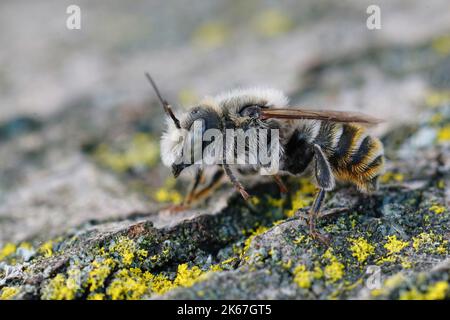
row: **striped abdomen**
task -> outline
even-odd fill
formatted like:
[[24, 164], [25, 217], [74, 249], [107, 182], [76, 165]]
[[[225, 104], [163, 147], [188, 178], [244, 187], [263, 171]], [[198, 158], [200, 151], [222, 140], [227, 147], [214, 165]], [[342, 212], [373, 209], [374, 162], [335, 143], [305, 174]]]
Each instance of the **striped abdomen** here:
[[378, 139], [368, 135], [363, 127], [353, 124], [344, 124], [321, 122], [319, 132], [314, 140], [322, 149], [325, 153], [330, 163], [334, 175], [337, 180], [350, 182], [356, 185], [360, 191], [368, 192], [376, 189], [379, 176], [382, 172], [384, 164], [383, 145]]

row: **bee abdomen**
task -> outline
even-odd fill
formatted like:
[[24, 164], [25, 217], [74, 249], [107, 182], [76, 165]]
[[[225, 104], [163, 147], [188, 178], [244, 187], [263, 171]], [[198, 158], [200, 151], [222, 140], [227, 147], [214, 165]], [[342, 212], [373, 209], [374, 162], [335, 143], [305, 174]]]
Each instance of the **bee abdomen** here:
[[342, 124], [340, 131], [333, 127], [334, 137], [334, 144], [332, 149], [329, 153], [329, 161], [335, 176], [338, 180], [350, 182], [354, 184], [362, 191], [368, 192], [377, 188], [377, 184], [378, 178], [382, 171], [384, 164], [383, 147], [381, 142], [376, 138], [368, 135], [362, 126], [351, 124]]

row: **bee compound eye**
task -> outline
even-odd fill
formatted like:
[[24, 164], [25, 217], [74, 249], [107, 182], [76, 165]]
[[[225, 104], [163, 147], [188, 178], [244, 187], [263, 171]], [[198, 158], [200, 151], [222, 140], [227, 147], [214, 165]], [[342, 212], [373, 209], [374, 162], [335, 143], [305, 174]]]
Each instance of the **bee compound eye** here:
[[256, 105], [249, 105], [251, 106], [246, 106], [241, 109], [239, 113], [242, 117], [258, 118], [260, 114], [261, 107]]

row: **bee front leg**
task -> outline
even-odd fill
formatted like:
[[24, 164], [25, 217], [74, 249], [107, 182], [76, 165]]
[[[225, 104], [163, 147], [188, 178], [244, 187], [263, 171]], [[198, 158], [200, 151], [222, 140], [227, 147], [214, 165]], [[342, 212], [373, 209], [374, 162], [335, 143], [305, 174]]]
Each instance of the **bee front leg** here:
[[223, 164], [223, 167], [226, 174], [229, 179], [233, 184], [237, 191], [239, 191], [242, 196], [245, 199], [243, 200], [247, 200], [251, 197], [250, 196], [243, 186], [238, 180], [232, 171], [229, 165], [225, 164]]
[[191, 205], [195, 195], [195, 193], [203, 177], [203, 172], [200, 168], [196, 173], [196, 174], [189, 188], [189, 191], [180, 204], [175, 204], [171, 205], [166, 209], [171, 213], [175, 213], [183, 211], [189, 209]]
[[222, 169], [220, 169], [214, 174], [212, 178], [207, 185], [203, 187], [199, 190], [194, 193], [191, 198], [191, 203], [198, 202], [207, 198], [217, 189], [222, 185], [223, 181], [222, 177], [223, 177], [224, 173]]
[[192, 201], [196, 191], [203, 177], [203, 170], [201, 169], [199, 169], [196, 173], [194, 180], [193, 180], [189, 189], [189, 191], [185, 198], [183, 202], [183, 205], [188, 206], [190, 205]]

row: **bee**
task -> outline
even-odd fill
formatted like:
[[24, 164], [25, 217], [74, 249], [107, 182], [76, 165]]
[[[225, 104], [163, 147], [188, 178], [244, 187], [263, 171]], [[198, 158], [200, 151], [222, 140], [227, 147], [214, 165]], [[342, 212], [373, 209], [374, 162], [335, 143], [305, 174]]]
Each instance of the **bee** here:
[[[167, 128], [161, 139], [161, 151], [163, 163], [171, 168], [174, 176], [178, 177], [182, 171], [195, 166], [179, 161], [183, 154], [184, 143], [190, 143], [185, 132], [191, 131], [194, 120], [201, 120], [207, 129], [215, 128], [223, 132], [227, 129], [279, 129], [279, 172], [273, 176], [281, 191], [286, 192], [287, 190], [279, 175], [308, 176], [318, 189], [308, 215], [309, 232], [312, 237], [327, 244], [329, 239], [317, 230], [316, 225], [326, 193], [334, 189], [337, 181], [349, 183], [357, 187], [360, 192], [369, 193], [377, 189], [379, 177], [382, 173], [385, 161], [382, 144], [379, 139], [368, 134], [366, 127], [380, 122], [380, 120], [358, 112], [344, 112], [324, 110], [315, 110], [289, 106], [288, 99], [282, 92], [274, 89], [239, 89], [204, 99], [178, 119], [169, 104], [162, 97], [151, 76], [147, 73], [146, 75], [157, 95], [168, 117]], [[206, 194], [217, 186], [219, 180], [225, 175], [246, 201], [250, 196], [236, 175], [241, 168], [244, 172], [247, 168], [237, 165], [222, 163], [204, 189], [198, 192], [196, 190], [203, 180], [203, 168], [198, 169], [185, 202], [190, 203], [196, 198]], [[245, 153], [250, 151], [247, 144]]]

